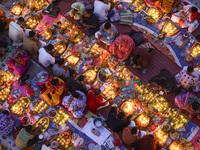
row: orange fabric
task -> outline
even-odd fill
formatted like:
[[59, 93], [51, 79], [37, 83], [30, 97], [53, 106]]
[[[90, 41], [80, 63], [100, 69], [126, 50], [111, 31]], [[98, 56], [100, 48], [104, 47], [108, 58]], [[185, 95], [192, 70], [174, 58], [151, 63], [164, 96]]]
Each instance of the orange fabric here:
[[135, 44], [131, 37], [127, 35], [122, 35], [118, 37], [117, 37], [115, 41], [113, 42], [109, 48], [109, 51], [118, 57], [122, 61], [126, 60], [128, 58], [132, 51], [135, 51]]
[[4, 13], [2, 9], [0, 9], [0, 17], [2, 17]]

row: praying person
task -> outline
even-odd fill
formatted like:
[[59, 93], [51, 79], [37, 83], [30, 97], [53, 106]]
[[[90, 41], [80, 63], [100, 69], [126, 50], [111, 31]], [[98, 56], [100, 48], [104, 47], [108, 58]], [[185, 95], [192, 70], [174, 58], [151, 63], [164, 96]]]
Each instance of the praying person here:
[[121, 35], [117, 37], [114, 42], [110, 45], [109, 50], [112, 54], [116, 56], [120, 61], [124, 61], [129, 57], [131, 53], [134, 53], [135, 49], [135, 44], [133, 40], [130, 36], [126, 35]]
[[83, 18], [85, 10], [85, 8], [84, 4], [80, 2], [75, 2], [77, 3], [73, 3], [71, 6], [71, 11], [69, 13], [70, 16], [76, 20], [81, 20]]
[[10, 115], [8, 111], [6, 110], [2, 110], [0, 113], [0, 133], [1, 135], [5, 135], [7, 136], [11, 135], [11, 133], [15, 131], [15, 128], [19, 126], [19, 120], [14, 117], [15, 116]]
[[95, 33], [97, 28], [99, 24], [98, 20], [96, 16], [92, 11], [91, 9], [86, 9], [84, 13], [84, 16], [82, 20], [81, 19], [79, 23], [82, 27], [83, 29], [84, 27], [86, 34], [87, 34], [91, 36], [91, 35], [95, 35], [93, 34]]
[[66, 106], [68, 110], [72, 113], [74, 118], [79, 118], [83, 117], [84, 113], [82, 112], [84, 111], [87, 104], [86, 105], [87, 98], [85, 94], [82, 92], [77, 90], [73, 93], [71, 93], [73, 94], [69, 96], [65, 96], [63, 99], [63, 103], [65, 107]]
[[118, 35], [118, 31], [116, 27], [112, 24], [108, 22], [107, 22], [103, 24], [102, 24], [100, 28], [100, 30], [95, 33], [95, 37], [100, 41], [101, 41], [107, 45], [110, 45], [117, 36]]
[[52, 68], [53, 72], [54, 75], [58, 77], [63, 77], [63, 76], [65, 72], [64, 68], [62, 66], [64, 63], [64, 59], [60, 58], [56, 63], [57, 64], [54, 64]]
[[130, 65], [134, 68], [145, 69], [150, 62], [151, 60], [151, 56], [149, 52], [145, 49], [141, 48], [138, 48], [131, 54], [130, 59], [131, 59], [130, 62], [131, 60]]
[[181, 28], [188, 28], [188, 32], [190, 32], [190, 33], [197, 29], [199, 25], [198, 21], [196, 19], [198, 11], [198, 10], [195, 6], [189, 5], [183, 6], [183, 9], [178, 12], [174, 13], [171, 18], [172, 21], [177, 23], [179, 24]]
[[172, 92], [175, 87], [175, 79], [173, 75], [167, 70], [166, 69], [162, 69], [158, 75], [152, 77], [149, 81], [149, 83], [153, 85], [155, 90], [163, 90], [165, 94]]
[[36, 33], [34, 31], [30, 31], [29, 33], [29, 37], [24, 36], [23, 39], [23, 49], [27, 52], [33, 57], [36, 58], [38, 54], [38, 51], [41, 46], [41, 44], [39, 40], [37, 39], [36, 38]]
[[69, 86], [69, 90], [72, 94], [73, 93], [77, 90], [85, 93], [86, 95], [87, 92], [85, 84], [81, 83], [84, 81], [84, 76], [82, 75], [81, 74], [78, 78], [78, 80], [73, 79], [73, 78], [68, 80]]
[[30, 125], [23, 127], [19, 132], [16, 138], [15, 143], [18, 148], [23, 149], [27, 148], [27, 147], [31, 146], [36, 143], [37, 143], [39, 139], [38, 137], [40, 130], [41, 132], [41, 127], [39, 127], [32, 129], [34, 128]]
[[[127, 127], [123, 129], [122, 136], [122, 140], [125, 144], [126, 145], [132, 147], [137, 148], [139, 141], [139, 140], [141, 137], [141, 128], [140, 126], [138, 127]], [[139, 134], [137, 136], [137, 129], [139, 130]]]
[[50, 52], [51, 54], [51, 52], [54, 48], [55, 47], [51, 44], [48, 44], [45, 48], [41, 48], [38, 50], [39, 54], [38, 59], [39, 63], [43, 65], [44, 67], [48, 67], [50, 64], [54, 64], [55, 62], [55, 57], [51, 56]]
[[179, 115], [182, 109], [183, 109], [189, 112], [190, 113], [189, 116], [191, 119], [191, 116], [195, 114], [200, 111], [200, 105], [198, 97], [197, 97], [193, 95], [189, 92], [186, 93], [182, 94], [181, 94], [175, 97], [175, 103], [179, 108], [178, 115]]
[[96, 113], [96, 111], [103, 108], [108, 106], [109, 104], [109, 102], [108, 101], [103, 99], [100, 95], [101, 92], [100, 89], [96, 89], [95, 91], [91, 91], [91, 89], [88, 93], [87, 102], [87, 106], [91, 112]]
[[10, 22], [9, 27], [9, 37], [12, 41], [13, 39], [13, 45], [16, 46], [21, 46], [23, 44], [23, 40], [24, 32], [22, 25], [24, 24], [24, 19], [23, 17], [19, 17], [17, 23], [13, 21]]
[[119, 112], [118, 114], [118, 109], [116, 104], [113, 104], [108, 115], [108, 118], [106, 122], [107, 126], [113, 131], [115, 132], [119, 132], [121, 131], [130, 124], [130, 118], [132, 117], [131, 115], [127, 117], [126, 117], [124, 112]]
[[200, 76], [200, 71], [199, 71], [192, 66], [185, 66], [175, 77], [176, 80], [178, 84], [177, 86], [179, 87], [181, 86], [187, 90], [192, 87], [196, 85], [196, 83], [198, 83]]
[[115, 11], [114, 10], [110, 10], [111, 5], [110, 0], [108, 2], [110, 3], [106, 4], [105, 5], [104, 0], [95, 0], [94, 5], [94, 13], [98, 18], [99, 22], [101, 23], [105, 21], [115, 14]]

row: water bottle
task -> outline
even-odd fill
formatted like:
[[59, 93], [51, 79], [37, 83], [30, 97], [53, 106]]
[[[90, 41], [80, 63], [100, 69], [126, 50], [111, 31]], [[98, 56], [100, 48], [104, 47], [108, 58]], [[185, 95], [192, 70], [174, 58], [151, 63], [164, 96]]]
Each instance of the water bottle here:
[[146, 74], [146, 73], [148, 69], [146, 69], [146, 68], [142, 70], [142, 74]]

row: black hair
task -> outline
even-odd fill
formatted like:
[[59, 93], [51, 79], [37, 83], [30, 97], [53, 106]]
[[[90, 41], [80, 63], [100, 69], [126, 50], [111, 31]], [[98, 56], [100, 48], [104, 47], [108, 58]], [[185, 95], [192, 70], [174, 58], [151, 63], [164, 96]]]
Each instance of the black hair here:
[[29, 125], [24, 127], [26, 131], [26, 132], [30, 132], [32, 129], [32, 125]]
[[78, 79], [78, 81], [84, 81], [84, 76], [82, 75], [80, 75]]
[[21, 23], [25, 21], [23, 17], [19, 17], [18, 19], [18, 23]]
[[165, 77], [161, 77], [158, 81], [158, 86], [159, 84], [162, 88], [166, 87], [166, 82], [167, 82]]
[[120, 112], [119, 114], [118, 112], [117, 118], [121, 119], [125, 117], [125, 113], [124, 112]]
[[57, 79], [52, 79], [50, 83], [52, 83], [50, 84], [54, 86], [58, 84], [59, 80]]
[[195, 13], [199, 10], [195, 7], [193, 5], [191, 8], [191, 12], [194, 13]]
[[133, 134], [136, 134], [137, 132], [137, 128], [135, 127], [134, 126], [131, 130], [132, 135]]
[[80, 96], [78, 92], [73, 92], [72, 95], [74, 98], [79, 98], [79, 96]]
[[100, 95], [101, 91], [100, 89], [97, 89], [94, 94], [96, 95], [94, 96], [96, 96]]
[[187, 69], [188, 74], [189, 73], [193, 72], [194, 68], [193, 66], [188, 66]]
[[49, 51], [53, 50], [54, 48], [55, 47], [51, 44], [49, 44], [46, 46], [46, 50]]
[[29, 33], [29, 37], [34, 37], [36, 33], [34, 31], [30, 31]]
[[199, 105], [200, 105], [198, 102], [193, 102], [192, 105], [192, 109], [196, 111], [197, 110], [199, 109]]
[[107, 21], [104, 25], [104, 27], [106, 30], [111, 28], [111, 24], [108, 22]]
[[64, 59], [62, 58], [60, 58], [57, 63], [58, 63], [59, 66], [63, 65], [64, 61]]
[[148, 136], [153, 139], [154, 139], [154, 138], [152, 134], [149, 134]]
[[141, 56], [139, 55], [141, 54], [137, 54], [133, 56], [134, 61], [135, 61], [139, 60]]
[[92, 13], [92, 9], [86, 9], [85, 12], [91, 15]]
[[75, 70], [70, 68], [69, 67], [69, 71], [70, 77], [73, 77], [75, 73]]
[[9, 112], [7, 110], [3, 110], [2, 113], [2, 114], [9, 115]]

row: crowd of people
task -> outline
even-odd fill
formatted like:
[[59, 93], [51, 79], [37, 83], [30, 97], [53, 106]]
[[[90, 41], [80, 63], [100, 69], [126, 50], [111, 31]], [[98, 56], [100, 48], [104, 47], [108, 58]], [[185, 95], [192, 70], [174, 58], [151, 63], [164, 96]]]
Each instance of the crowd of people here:
[[[100, 89], [94, 89], [84, 81], [85, 77], [81, 75], [79, 75], [65, 63], [63, 58], [57, 58], [55, 55], [54, 45], [50, 44], [46, 45], [46, 43], [40, 40], [36, 32], [29, 29], [25, 29], [23, 25], [25, 21], [21, 16], [16, 22], [6, 18], [6, 17], [2, 10], [0, 12], [0, 31], [4, 31], [8, 29], [8, 36], [13, 42], [13, 46], [21, 46], [28, 54], [39, 62], [43, 67], [52, 67], [53, 73], [52, 71], [53, 76], [49, 77], [45, 82], [39, 85], [41, 89], [43, 99], [51, 106], [55, 106], [62, 102], [63, 106], [64, 105], [74, 118], [80, 118], [84, 116], [84, 111], [86, 107], [92, 112], [94, 113], [98, 110], [110, 105], [109, 101], [102, 98]], [[121, 62], [141, 71], [148, 67], [151, 60], [152, 49], [149, 51], [143, 48], [138, 48], [133, 38], [128, 34], [120, 35], [116, 27], [108, 19], [115, 14], [115, 10], [111, 9], [111, 3], [105, 3], [104, 0], [95, 0], [94, 4], [94, 8], [89, 8], [80, 2], [73, 3], [71, 6], [71, 10], [68, 15], [79, 22], [78, 23], [88, 36], [95, 35], [98, 42], [104, 43], [108, 47], [109, 45], [108, 51], [115, 55]], [[134, 121], [130, 121], [131, 116], [125, 116], [125, 113], [119, 110], [116, 105], [112, 105], [106, 122], [108, 127], [113, 131], [119, 133], [119, 134], [124, 145], [129, 149], [133, 148], [141, 150], [153, 150], [161, 148], [153, 139], [152, 135], [148, 135], [143, 131], [141, 131], [141, 127], [135, 125]], [[160, 70], [160, 73], [149, 80], [149, 84], [153, 86], [155, 90], [160, 91], [160, 95], [179, 92], [183, 90], [188, 90], [192, 88], [196, 92], [200, 92], [200, 72], [192, 66], [186, 66], [176, 76], [172, 75], [169, 70], [164, 69]], [[179, 23], [182, 28], [188, 28], [189, 33], [195, 30], [198, 25], [195, 20], [197, 12], [197, 8], [193, 6], [184, 6], [182, 10], [173, 14], [171, 18], [173, 21]], [[32, 129], [32, 126], [26, 126], [20, 130], [16, 138], [16, 145], [22, 149], [34, 144], [38, 141], [38, 135], [40, 128]], [[4, 109], [0, 114], [0, 133], [7, 135], [10, 135], [19, 126], [17, 120]], [[192, 100], [188, 99], [188, 95], [183, 99], [181, 94], [175, 101], [179, 108], [179, 114], [182, 109], [186, 109], [192, 114], [197, 113], [200, 109], [198, 100], [194, 98]], [[147, 3], [159, 7], [164, 8], [163, 4], [157, 6], [155, 0], [146, 0]], [[49, 145], [49, 141], [47, 141], [44, 147]], [[1, 47], [5, 41], [0, 41]], [[99, 30], [97, 29], [101, 23]]]

